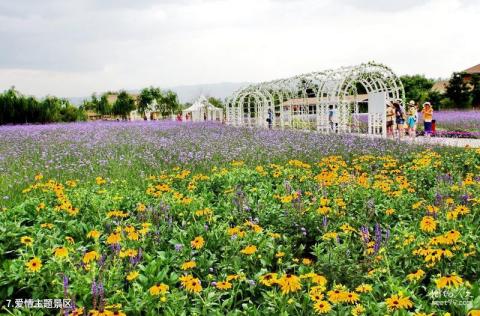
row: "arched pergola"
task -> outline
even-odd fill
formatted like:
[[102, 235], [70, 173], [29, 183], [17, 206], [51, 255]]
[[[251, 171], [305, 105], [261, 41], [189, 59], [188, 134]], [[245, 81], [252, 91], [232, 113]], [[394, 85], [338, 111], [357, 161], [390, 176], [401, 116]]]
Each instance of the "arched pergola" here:
[[[328, 133], [333, 131], [338, 132], [359, 132], [358, 116], [360, 103], [368, 103], [368, 133], [386, 135], [386, 122], [385, 111], [387, 101], [398, 100], [404, 101], [404, 89], [400, 80], [389, 67], [373, 62], [364, 64], [319, 72], [308, 73], [285, 79], [277, 80], [250, 85], [235, 92], [227, 101], [226, 115], [227, 123], [236, 126], [252, 126], [267, 127], [268, 110], [272, 111], [274, 118], [272, 124], [274, 128], [295, 128], [316, 130]], [[337, 125], [333, 130], [329, 120], [329, 109], [333, 109], [336, 114]]]

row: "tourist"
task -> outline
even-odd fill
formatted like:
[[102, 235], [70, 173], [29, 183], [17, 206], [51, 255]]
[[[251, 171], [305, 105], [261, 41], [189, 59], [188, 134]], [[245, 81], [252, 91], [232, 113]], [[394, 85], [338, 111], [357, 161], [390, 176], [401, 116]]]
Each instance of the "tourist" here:
[[425, 136], [430, 137], [432, 132], [432, 131], [433, 109], [430, 103], [431, 102], [425, 102], [423, 105], [423, 109], [422, 111], [424, 123], [424, 132]]
[[396, 128], [398, 135], [399, 139], [400, 138], [402, 137], [404, 132], [405, 116], [404, 110], [402, 108], [399, 102], [395, 102], [394, 105], [395, 120], [396, 124]]
[[273, 113], [271, 109], [268, 109], [268, 116], [267, 120], [268, 124], [268, 128], [270, 129], [272, 128], [273, 120]]
[[386, 120], [387, 136], [392, 136], [393, 138], [393, 127], [395, 112], [392, 102], [388, 102], [390, 103], [387, 103], [386, 116]]
[[332, 105], [330, 105], [329, 108], [329, 123], [332, 131], [333, 131], [336, 133], [338, 133], [338, 123], [339, 125], [338, 113], [337, 109]]
[[408, 112], [407, 125], [408, 129], [408, 133], [411, 138], [414, 138], [416, 135], [416, 126], [418, 117], [417, 113], [417, 109], [414, 101], [410, 101], [409, 105], [410, 105]]
[[177, 115], [177, 121], [181, 122], [182, 120], [182, 115], [183, 114], [179, 113]]

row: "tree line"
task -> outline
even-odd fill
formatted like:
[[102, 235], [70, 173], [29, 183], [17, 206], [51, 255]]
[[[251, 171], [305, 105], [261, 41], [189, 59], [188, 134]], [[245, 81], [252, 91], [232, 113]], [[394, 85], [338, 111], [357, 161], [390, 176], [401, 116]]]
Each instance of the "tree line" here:
[[[80, 108], [89, 111], [93, 111], [101, 115], [112, 115], [119, 116], [126, 119], [131, 111], [137, 110], [140, 115], [146, 117], [146, 112], [157, 111], [163, 118], [178, 112], [182, 108], [176, 93], [172, 91], [163, 91], [159, 88], [155, 87], [149, 87], [141, 90], [140, 94], [135, 97], [123, 90], [118, 93], [106, 92], [99, 97], [95, 94], [92, 95], [90, 99], [84, 101]], [[109, 103], [108, 98], [111, 95], [116, 95], [116, 99], [114, 103]]]
[[84, 111], [72, 105], [68, 100], [50, 96], [40, 100], [31, 96], [24, 96], [13, 87], [0, 94], [0, 124], [13, 124], [36, 123], [67, 122], [82, 120], [86, 119]]
[[480, 107], [480, 74], [475, 74], [470, 76], [462, 72], [454, 72], [448, 82], [444, 93], [437, 91], [431, 89], [437, 80], [427, 78], [423, 75], [403, 76], [400, 77], [404, 87], [407, 101], [413, 100], [421, 104], [427, 101], [431, 102], [435, 109], [463, 109], [476, 108]]

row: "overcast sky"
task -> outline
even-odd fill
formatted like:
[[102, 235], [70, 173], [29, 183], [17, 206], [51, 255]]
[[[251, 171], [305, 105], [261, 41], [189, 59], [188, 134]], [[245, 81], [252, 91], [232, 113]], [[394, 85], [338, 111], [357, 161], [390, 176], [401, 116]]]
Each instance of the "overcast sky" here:
[[39, 96], [49, 94], [61, 96], [85, 96], [97, 91], [140, 88], [150, 85], [164, 87], [195, 84], [225, 82], [253, 82], [275, 79], [316, 70], [322, 70], [374, 60], [386, 64], [399, 74], [423, 73], [429, 77], [448, 77], [452, 71], [462, 70], [480, 63], [480, 45], [479, 36], [480, 0], [203, 0], [0, 0], [0, 91], [14, 85], [22, 92]]

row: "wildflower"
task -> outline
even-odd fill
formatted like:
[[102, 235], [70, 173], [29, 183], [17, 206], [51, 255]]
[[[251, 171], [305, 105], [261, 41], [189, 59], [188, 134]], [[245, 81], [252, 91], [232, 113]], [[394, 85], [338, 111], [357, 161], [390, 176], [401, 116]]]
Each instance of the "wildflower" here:
[[303, 258], [302, 261], [303, 264], [308, 266], [309, 265], [313, 264], [312, 263], [312, 260], [308, 258]]
[[98, 238], [100, 237], [101, 233], [99, 231], [95, 230], [91, 230], [91, 231], [87, 233], [87, 238], [99, 239]]
[[37, 257], [35, 257], [26, 263], [26, 268], [27, 266], [28, 271], [33, 272], [37, 272], [41, 269], [42, 265], [42, 264], [41, 260]]
[[20, 242], [25, 245], [28, 246], [32, 246], [33, 242], [33, 238], [26, 236], [24, 236], [20, 238]]
[[322, 295], [323, 298], [323, 293], [326, 289], [326, 287], [324, 286], [312, 286], [309, 291], [309, 295]]
[[278, 279], [277, 278], [277, 274], [275, 273], [268, 273], [259, 277], [260, 283], [267, 286], [271, 286], [276, 283], [277, 283]]
[[314, 309], [317, 314], [325, 314], [330, 312], [332, 308], [329, 302], [327, 301], [318, 301], [314, 303]]
[[126, 277], [126, 278], [128, 281], [132, 281], [136, 279], [139, 275], [139, 272], [135, 271], [133, 271], [129, 273]]
[[196, 267], [196, 262], [194, 261], [188, 261], [186, 262], [185, 262], [181, 265], [181, 269], [184, 270], [186, 270], [191, 269]]
[[336, 290], [331, 290], [327, 292], [328, 298], [332, 303], [336, 303], [345, 301], [347, 293], [339, 289], [334, 289]]
[[369, 284], [360, 284], [355, 290], [359, 293], [367, 293], [372, 291], [373, 289], [373, 287]]
[[146, 209], [146, 205], [142, 203], [138, 203], [136, 210], [140, 212], [144, 212]]
[[426, 273], [422, 270], [420, 269], [416, 271], [416, 272], [408, 274], [406, 278], [407, 278], [407, 280], [411, 281], [411, 282], [420, 280], [425, 274]]
[[120, 243], [121, 239], [121, 237], [120, 233], [116, 232], [112, 232], [108, 237], [106, 241], [106, 243], [110, 245], [115, 244], [116, 244]]
[[345, 296], [345, 301], [348, 303], [353, 304], [358, 302], [359, 300], [359, 295], [357, 293], [353, 292], [347, 292]]
[[98, 260], [100, 258], [99, 254], [95, 251], [92, 251], [85, 253], [82, 260], [84, 264], [87, 264], [95, 260]]
[[149, 291], [152, 296], [157, 296], [162, 294], [166, 294], [169, 289], [169, 286], [162, 283], [154, 285], [151, 287], [150, 287]]
[[68, 256], [68, 249], [64, 247], [58, 247], [54, 249], [54, 253], [55, 257], [62, 258]]
[[198, 236], [192, 241], [191, 242], [191, 247], [197, 249], [197, 250], [202, 248], [204, 246], [205, 242], [203, 237], [202, 236]]
[[468, 316], [480, 316], [480, 309], [476, 309], [474, 310], [470, 310], [467, 315]]
[[390, 208], [391, 209], [387, 209], [385, 212], [385, 214], [389, 216], [394, 214], [395, 212], [395, 210]]
[[312, 301], [316, 302], [322, 300], [323, 300], [324, 296], [324, 294], [320, 293], [310, 293], [309, 296]]
[[95, 180], [97, 185], [101, 185], [106, 183], [106, 180], [101, 177], [96, 177], [96, 178]]
[[353, 316], [358, 316], [362, 314], [366, 311], [364, 307], [362, 305], [358, 304], [352, 309], [351, 313], [352, 315]]
[[437, 224], [436, 220], [431, 216], [424, 216], [421, 221], [420, 226], [421, 230], [428, 232], [432, 232], [436, 230]]
[[52, 229], [54, 226], [54, 224], [50, 223], [43, 223], [39, 226], [42, 228]]
[[216, 285], [217, 288], [222, 290], [226, 290], [232, 288], [232, 284], [230, 282], [226, 281], [220, 281], [222, 282], [217, 282]]
[[202, 289], [201, 283], [199, 279], [194, 277], [190, 275], [189, 275], [182, 278], [183, 277], [180, 278], [182, 283], [182, 284], [188, 292], [195, 293], [199, 293]]
[[435, 281], [436, 283], [437, 288], [440, 289], [447, 287], [448, 288], [454, 287], [455, 288], [459, 287], [463, 282], [463, 279], [455, 273], [441, 277]]
[[326, 286], [327, 282], [328, 282], [326, 278], [324, 276], [316, 274], [313, 274], [311, 277], [311, 279], [312, 283], [313, 283], [320, 286]]
[[296, 276], [291, 274], [284, 274], [277, 282], [280, 286], [283, 294], [287, 294], [291, 292], [295, 292], [301, 289], [300, 279]]
[[72, 237], [68, 236], [66, 236], [65, 239], [68, 243], [73, 244], [74, 243], [74, 239]]
[[281, 258], [285, 256], [285, 253], [280, 251], [276, 253], [275, 256], [277, 258]]
[[246, 255], [251, 255], [257, 251], [257, 247], [254, 245], [250, 245], [246, 247], [240, 251], [242, 253]]
[[386, 299], [386, 301], [385, 301], [387, 305], [389, 310], [394, 310], [407, 309], [413, 307], [413, 304], [409, 298], [404, 296], [402, 293], [398, 293], [400, 294], [395, 294]]

